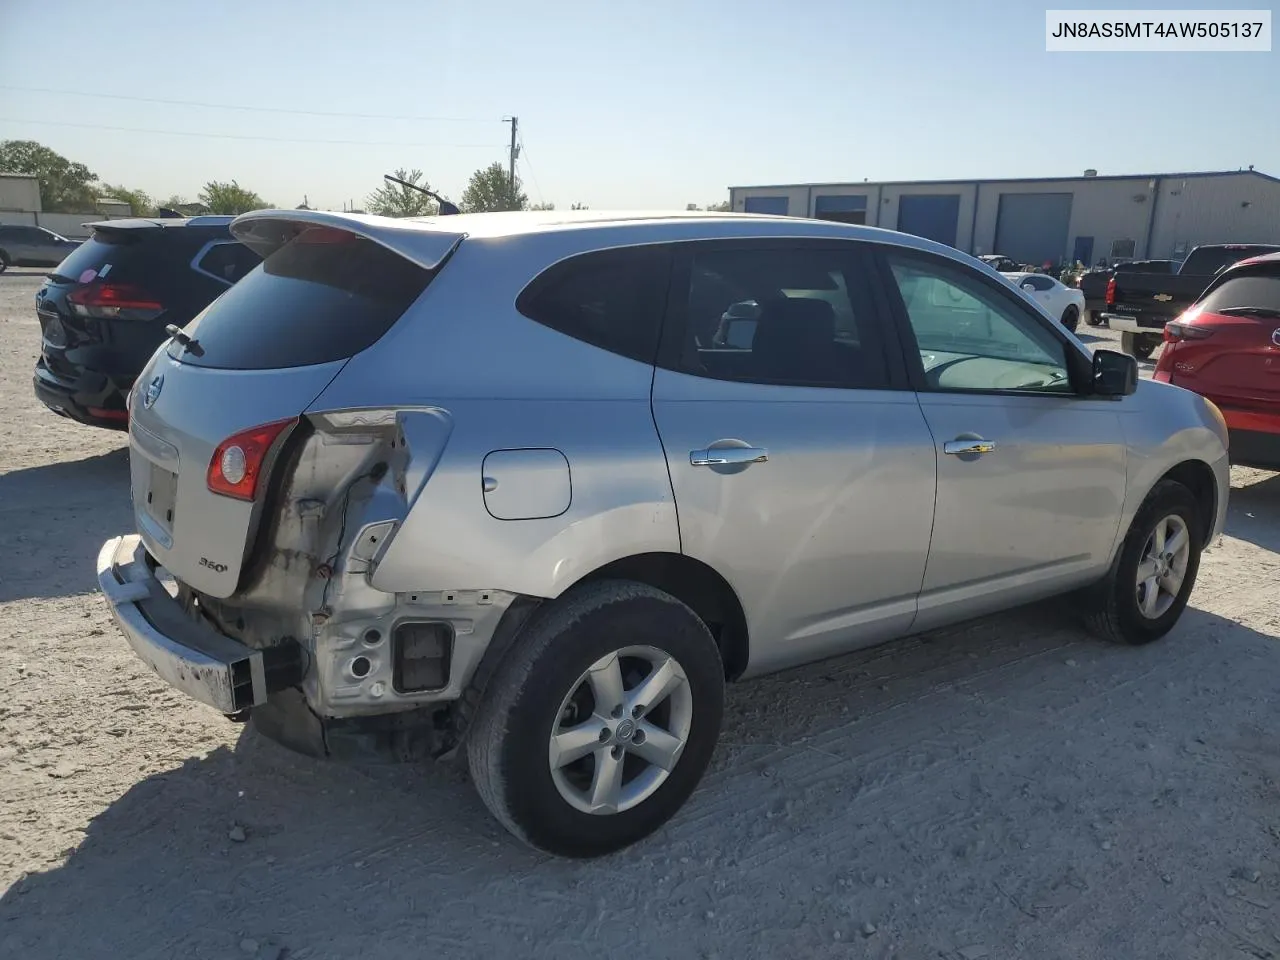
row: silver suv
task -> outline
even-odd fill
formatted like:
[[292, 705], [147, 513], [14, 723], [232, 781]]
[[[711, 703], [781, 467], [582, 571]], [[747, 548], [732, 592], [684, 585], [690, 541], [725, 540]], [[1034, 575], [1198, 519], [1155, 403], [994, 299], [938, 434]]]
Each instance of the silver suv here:
[[[494, 214], [405, 221], [304, 211], [268, 211], [241, 216], [231, 230], [266, 259], [155, 353], [130, 396], [131, 471], [137, 533], [105, 543], [98, 560], [100, 584], [131, 647], [172, 686], [294, 748], [322, 756], [415, 758], [464, 752], [482, 800], [510, 831], [536, 847], [567, 856], [601, 855], [649, 835], [680, 808], [705, 771], [719, 735], [725, 684], [1073, 590], [1094, 631], [1124, 643], [1148, 643], [1169, 631], [1188, 602], [1202, 548], [1221, 530], [1229, 494], [1225, 428], [1217, 408], [1194, 393], [1138, 379], [1132, 357], [1088, 349], [995, 271], [947, 246], [889, 231], [800, 219], [725, 215]], [[715, 338], [724, 316], [752, 302], [750, 340]]]

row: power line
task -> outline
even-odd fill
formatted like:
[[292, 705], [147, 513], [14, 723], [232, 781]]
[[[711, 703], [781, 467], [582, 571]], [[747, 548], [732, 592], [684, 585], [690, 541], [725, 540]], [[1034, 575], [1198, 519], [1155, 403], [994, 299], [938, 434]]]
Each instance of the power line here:
[[500, 146], [490, 143], [438, 143], [391, 141], [379, 141], [363, 139], [336, 140], [328, 139], [287, 138], [205, 132], [201, 131], [179, 131], [57, 121], [22, 119], [0, 117], [0, 122], [11, 123], [22, 123], [158, 135], [291, 143], [334, 145], [354, 145], [429, 148], [478, 148], [493, 149]]
[[538, 196], [539, 205], [544, 204], [544, 197], [541, 191], [538, 179], [527, 154], [527, 148], [521, 135], [519, 144], [520, 148], [520, 155], [528, 169], [534, 183]]
[[379, 114], [303, 110], [252, 105], [241, 105], [210, 102], [145, 97], [82, 91], [65, 90], [0, 84], [0, 89], [13, 91], [86, 97], [179, 106], [192, 106], [206, 108], [307, 116], [390, 120], [445, 122], [495, 122], [491, 118]]

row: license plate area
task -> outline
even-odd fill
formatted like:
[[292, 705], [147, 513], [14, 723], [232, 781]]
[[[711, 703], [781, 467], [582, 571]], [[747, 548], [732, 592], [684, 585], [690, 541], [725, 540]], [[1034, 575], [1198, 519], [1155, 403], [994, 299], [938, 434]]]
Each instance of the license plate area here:
[[151, 462], [149, 466], [148, 486], [145, 496], [145, 510], [167, 532], [172, 532], [176, 504], [177, 474]]

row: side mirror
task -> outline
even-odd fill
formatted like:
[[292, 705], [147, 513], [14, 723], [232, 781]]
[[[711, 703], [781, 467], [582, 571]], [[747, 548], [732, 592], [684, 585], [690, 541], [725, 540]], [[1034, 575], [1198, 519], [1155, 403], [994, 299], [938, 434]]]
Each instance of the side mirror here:
[[1123, 353], [1106, 350], [1097, 350], [1093, 355], [1092, 387], [1095, 395], [1116, 397], [1132, 395], [1136, 390], [1138, 379], [1138, 364], [1134, 357]]

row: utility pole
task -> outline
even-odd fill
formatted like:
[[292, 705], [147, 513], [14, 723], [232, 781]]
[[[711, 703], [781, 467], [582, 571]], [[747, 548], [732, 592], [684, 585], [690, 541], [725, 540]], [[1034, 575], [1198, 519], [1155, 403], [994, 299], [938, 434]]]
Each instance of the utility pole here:
[[509, 122], [511, 126], [511, 134], [509, 158], [509, 182], [510, 194], [513, 201], [516, 194], [515, 164], [519, 151], [518, 140], [518, 117], [513, 116], [505, 118], [503, 122]]

